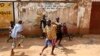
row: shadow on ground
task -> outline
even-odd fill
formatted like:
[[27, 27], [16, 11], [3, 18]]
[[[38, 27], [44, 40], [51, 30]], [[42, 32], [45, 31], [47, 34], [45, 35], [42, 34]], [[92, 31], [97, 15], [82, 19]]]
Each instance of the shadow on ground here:
[[[88, 45], [92, 45], [97, 44], [95, 45], [100, 45], [100, 36], [98, 35], [90, 35], [88, 36], [83, 36], [82, 38], [78, 37], [79, 38], [75, 37], [71, 40], [73, 41], [69, 41], [67, 37], [64, 37], [62, 41], [62, 46], [63, 44], [61, 51], [62, 49], [62, 53], [63, 51], [66, 55], [67, 56], [69, 55], [67, 54], [74, 53], [76, 52], [72, 49], [70, 49], [66, 48], [74, 45], [84, 44]], [[41, 39], [40, 37], [37, 37], [33, 38], [26, 38], [23, 43], [23, 46], [25, 47], [21, 48], [15, 48], [18, 49], [28, 49], [34, 46], [40, 46], [43, 47], [44, 45], [44, 39]], [[5, 38], [0, 38], [0, 52], [10, 51], [11, 49], [11, 39], [9, 43], [6, 42], [6, 41], [8, 37], [3, 37]], [[13, 55], [16, 56], [29, 56], [24, 54], [26, 53], [23, 52], [19, 55]], [[45, 54], [43, 54], [43, 56], [48, 56]], [[37, 47], [37, 48], [38, 48], [39, 47]], [[56, 55], [55, 54], [55, 56], [56, 56]]]
[[29, 56], [27, 55], [23, 52], [22, 52], [18, 55], [11, 55], [14, 56]]

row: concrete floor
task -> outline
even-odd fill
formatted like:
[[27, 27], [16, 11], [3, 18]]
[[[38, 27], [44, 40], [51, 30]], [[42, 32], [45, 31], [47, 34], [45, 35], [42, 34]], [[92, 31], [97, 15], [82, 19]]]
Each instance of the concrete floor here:
[[[100, 56], [100, 35], [84, 35], [82, 38], [78, 37], [74, 37], [72, 41], [68, 41], [67, 37], [64, 37], [62, 43], [63, 46], [62, 47], [58, 47], [55, 49], [55, 53], [56, 55], [54, 56]], [[23, 44], [24, 47], [22, 48], [20, 47], [15, 49], [15, 55], [13, 56], [40, 56], [39, 54], [41, 51], [44, 45], [44, 39], [38, 38], [26, 38]], [[3, 37], [1, 38], [0, 39], [0, 56], [10, 56], [11, 46], [11, 40], [8, 44], [6, 41], [7, 38]], [[40, 55], [43, 56], [52, 56], [54, 55], [50, 55], [51, 50], [51, 46], [50, 46], [44, 51], [43, 55]]]

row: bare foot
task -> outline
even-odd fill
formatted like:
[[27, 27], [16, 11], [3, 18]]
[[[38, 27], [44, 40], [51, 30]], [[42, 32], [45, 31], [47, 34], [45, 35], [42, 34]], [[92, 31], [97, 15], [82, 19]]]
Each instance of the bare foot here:
[[39, 54], [42, 55], [42, 52]]
[[14, 50], [12, 48], [11, 52], [11, 56], [14, 56]]
[[51, 53], [51, 55], [56, 55], [53, 53]]
[[20, 45], [22, 44], [18, 44], [18, 47], [22, 46]]
[[18, 43], [18, 47], [19, 47], [23, 48], [23, 45], [19, 44]]

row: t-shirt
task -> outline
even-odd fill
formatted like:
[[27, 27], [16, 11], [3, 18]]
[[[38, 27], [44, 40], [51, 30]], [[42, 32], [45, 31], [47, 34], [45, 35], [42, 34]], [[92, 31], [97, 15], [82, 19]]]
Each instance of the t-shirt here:
[[22, 29], [22, 25], [20, 24], [15, 24], [14, 28], [12, 30], [11, 35], [14, 39], [15, 38], [18, 36], [18, 32], [20, 32], [24, 29]]
[[56, 33], [61, 33], [62, 31], [62, 26], [60, 22], [56, 22], [57, 27], [56, 31], [58, 32]]
[[50, 41], [51, 40], [56, 38], [56, 25], [52, 25], [50, 26], [46, 26], [45, 31], [46, 35], [47, 33], [47, 37]]

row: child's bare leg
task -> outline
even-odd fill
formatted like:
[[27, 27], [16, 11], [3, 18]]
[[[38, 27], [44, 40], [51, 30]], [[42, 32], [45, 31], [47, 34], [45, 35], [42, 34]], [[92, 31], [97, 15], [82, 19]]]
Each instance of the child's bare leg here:
[[52, 40], [52, 48], [51, 55], [54, 55], [54, 51], [56, 44], [56, 39]]
[[61, 46], [61, 43], [62, 39], [63, 38], [59, 39], [58, 45]]
[[16, 46], [15, 39], [14, 37], [13, 40], [11, 52], [11, 56], [15, 55], [14, 54], [14, 50]]
[[7, 41], [8, 43], [11, 38], [12, 40], [12, 38], [10, 35], [9, 38], [8, 37]]
[[43, 52], [48, 46], [47, 44], [42, 50], [42, 52], [40, 54], [41, 56]]
[[56, 43], [57, 46], [59, 44], [59, 40], [57, 40]]
[[11, 50], [11, 55], [9, 56], [14, 56], [14, 49]]
[[21, 43], [23, 43], [23, 39], [21, 39], [18, 44], [18, 48], [20, 46], [21, 48]]
[[22, 35], [21, 34], [19, 41], [18, 46], [22, 47], [24, 47], [20, 44], [23, 43], [25, 37]]
[[51, 55], [55, 55], [54, 54], [55, 45], [52, 45], [52, 48]]

